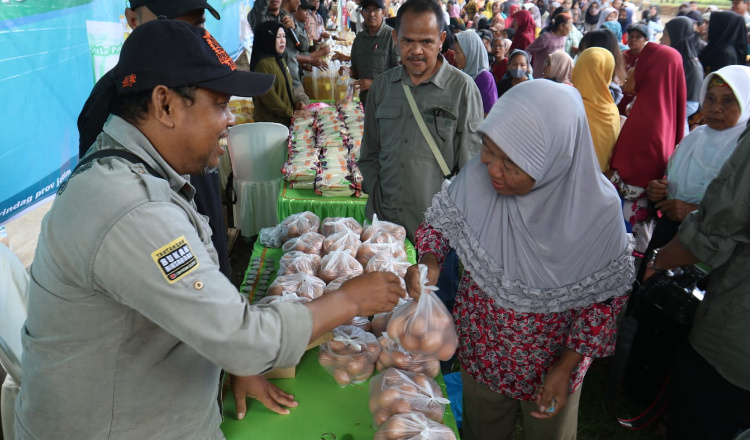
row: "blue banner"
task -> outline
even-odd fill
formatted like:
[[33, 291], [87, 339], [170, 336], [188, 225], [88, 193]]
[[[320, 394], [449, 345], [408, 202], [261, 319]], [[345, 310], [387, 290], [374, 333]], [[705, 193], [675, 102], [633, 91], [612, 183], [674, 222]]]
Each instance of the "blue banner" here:
[[[124, 16], [124, 1], [118, 0], [1, 0], [0, 6], [0, 87], [3, 104], [0, 110], [3, 132], [0, 148], [0, 225], [25, 209], [55, 193], [60, 183], [77, 163], [79, 137], [76, 123], [78, 115], [96, 80], [116, 63], [120, 48], [128, 32]], [[250, 41], [245, 17], [253, 0], [209, 0], [221, 15], [221, 22], [206, 14], [206, 27], [233, 58], [238, 57]]]

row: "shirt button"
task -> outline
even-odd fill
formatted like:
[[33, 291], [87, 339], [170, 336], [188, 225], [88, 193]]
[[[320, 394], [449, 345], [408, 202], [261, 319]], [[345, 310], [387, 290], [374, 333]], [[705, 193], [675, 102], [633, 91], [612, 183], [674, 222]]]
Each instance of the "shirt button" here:
[[204, 283], [201, 281], [195, 281], [193, 285], [194, 289], [197, 290], [202, 290], [204, 286]]

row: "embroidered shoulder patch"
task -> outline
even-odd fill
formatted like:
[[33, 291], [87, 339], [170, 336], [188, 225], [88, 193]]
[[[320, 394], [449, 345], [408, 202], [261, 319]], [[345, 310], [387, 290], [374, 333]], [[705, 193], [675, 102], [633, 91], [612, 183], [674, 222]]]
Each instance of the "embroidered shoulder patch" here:
[[171, 284], [175, 283], [181, 278], [197, 268], [199, 264], [184, 236], [182, 236], [163, 247], [154, 251], [151, 255], [154, 261], [161, 270], [166, 280]]

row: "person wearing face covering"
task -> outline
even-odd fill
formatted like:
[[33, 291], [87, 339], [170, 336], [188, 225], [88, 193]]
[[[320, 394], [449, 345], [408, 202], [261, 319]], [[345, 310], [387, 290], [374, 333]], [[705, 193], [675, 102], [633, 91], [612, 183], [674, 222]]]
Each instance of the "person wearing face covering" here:
[[[454, 313], [459, 339], [458, 351], [463, 385], [463, 440], [490, 440], [514, 438], [516, 413], [520, 409], [526, 438], [575, 440], [581, 384], [592, 359], [611, 355], [614, 351], [617, 315], [624, 306], [633, 277], [632, 247], [621, 218], [620, 202], [615, 190], [598, 168], [582, 100], [575, 88], [549, 81], [529, 81], [510, 90], [494, 107], [479, 129], [484, 139], [480, 155], [472, 159], [447, 187], [435, 196], [415, 239], [421, 263], [427, 265], [429, 283], [434, 283], [445, 255], [453, 247], [464, 263], [464, 274], [459, 286]], [[418, 269], [414, 266], [407, 271], [406, 281], [409, 294], [418, 296]]]
[[678, 51], [682, 57], [684, 71], [685, 73], [687, 98], [686, 109], [686, 126], [685, 133], [689, 132], [688, 120], [692, 114], [698, 111], [699, 107], [699, 97], [703, 76], [703, 68], [698, 58], [697, 38], [693, 26], [693, 21], [687, 17], [676, 17], [667, 23], [661, 40], [661, 44], [669, 45]]
[[621, 29], [621, 34], [623, 34], [623, 38], [621, 39], [621, 43], [627, 44], [627, 31], [632, 23], [632, 19], [634, 11], [628, 7], [623, 7], [620, 11], [618, 21], [620, 25]]
[[514, 18], [517, 29], [510, 49], [512, 53], [515, 49], [524, 50], [535, 40], [535, 22], [530, 12], [525, 10], [521, 10], [515, 13]]
[[599, 3], [593, 0], [588, 7], [585, 12], [584, 19], [584, 33], [597, 29], [599, 26], [600, 22], [599, 22], [601, 14], [600, 7]]
[[258, 122], [274, 122], [289, 126], [294, 112], [294, 102], [292, 92], [292, 79], [283, 56], [286, 45], [286, 39], [284, 28], [280, 23], [273, 21], [266, 21], [259, 24], [254, 31], [255, 35], [250, 63], [250, 70], [260, 73], [270, 74], [275, 76], [274, 86], [265, 94], [254, 99], [254, 120]]
[[483, 104], [484, 114], [488, 114], [490, 110], [497, 100], [497, 90], [494, 78], [490, 72], [488, 60], [486, 55], [486, 50], [478, 34], [474, 32], [462, 32], [456, 35], [456, 39], [454, 47], [456, 52], [456, 67], [462, 70], [472, 78], [479, 89]]
[[705, 75], [729, 65], [744, 65], [747, 51], [747, 29], [743, 18], [732, 11], [720, 11], [711, 13], [708, 31], [708, 44], [700, 54], [699, 59], [704, 69]]
[[497, 84], [498, 98], [502, 97], [509, 89], [525, 81], [532, 79], [531, 70], [531, 66], [529, 62], [529, 56], [525, 51], [519, 50], [511, 51], [511, 54], [508, 59], [508, 67], [505, 77]]

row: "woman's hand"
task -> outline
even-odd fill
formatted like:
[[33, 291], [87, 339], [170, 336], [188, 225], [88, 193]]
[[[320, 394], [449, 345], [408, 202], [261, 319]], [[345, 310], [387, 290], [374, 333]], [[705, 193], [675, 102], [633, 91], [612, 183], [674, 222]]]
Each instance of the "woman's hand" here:
[[312, 113], [304, 109], [298, 109], [293, 112], [295, 118], [302, 119], [307, 118], [312, 116]]
[[697, 205], [675, 199], [671, 199], [669, 200], [663, 200], [655, 205], [661, 212], [665, 216], [674, 221], [682, 222], [689, 213], [697, 209]]
[[563, 353], [560, 359], [548, 369], [542, 387], [537, 396], [536, 403], [538, 407], [538, 411], [532, 411], [531, 416], [542, 419], [551, 418], [557, 415], [564, 407], [567, 403], [568, 395], [568, 386], [571, 375], [578, 363], [582, 360], [583, 356], [569, 349], [563, 349]]
[[666, 199], [667, 195], [667, 187], [668, 183], [667, 179], [661, 179], [659, 180], [651, 180], [648, 184], [646, 189], [648, 200], [655, 203]]
[[[418, 264], [409, 267], [404, 278], [407, 286], [407, 291], [411, 297], [418, 300], [421, 294], [420, 276]], [[428, 283], [426, 284], [433, 286], [437, 284], [440, 270], [437, 258], [433, 253], [426, 253], [420, 261], [420, 264], [426, 265], [428, 269]]]

